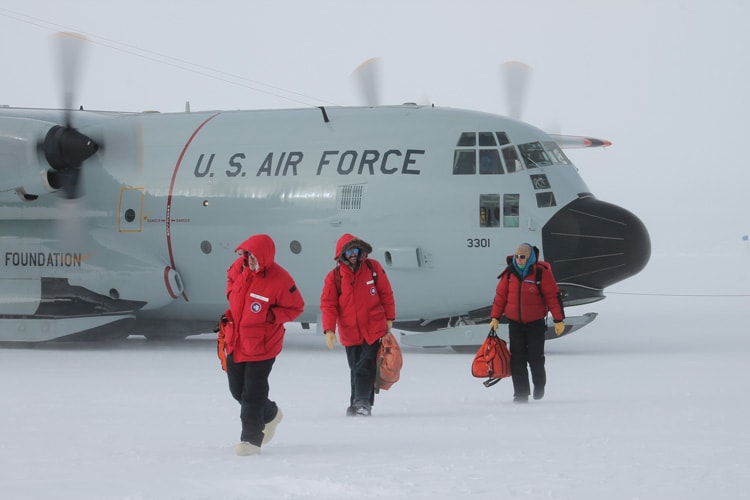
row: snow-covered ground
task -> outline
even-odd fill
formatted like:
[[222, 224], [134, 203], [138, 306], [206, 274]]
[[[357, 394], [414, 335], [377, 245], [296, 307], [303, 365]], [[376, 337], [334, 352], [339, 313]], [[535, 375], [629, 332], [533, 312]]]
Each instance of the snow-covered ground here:
[[[137, 336], [116, 344], [46, 345], [30, 349], [0, 348], [0, 393], [4, 402], [0, 416], [0, 492], [7, 499], [68, 499], [401, 498], [664, 499], [746, 498], [750, 481], [750, 384], [746, 381], [750, 342], [746, 319], [750, 298], [749, 258], [719, 258], [732, 266], [715, 266], [716, 258], [655, 257], [643, 273], [613, 288], [606, 301], [567, 311], [575, 314], [596, 310], [600, 316], [581, 332], [547, 344], [548, 385], [546, 399], [523, 406], [513, 405], [510, 379], [488, 389], [470, 375], [471, 356], [442, 349], [404, 348], [405, 364], [400, 382], [377, 398], [372, 418], [347, 418], [348, 374], [343, 350], [328, 351], [322, 338], [291, 324], [285, 346], [271, 375], [271, 393], [286, 415], [273, 440], [255, 457], [237, 457], [232, 450], [239, 437], [238, 405], [230, 398], [210, 334], [174, 344], [151, 343]], [[712, 276], [702, 269], [724, 269]]]

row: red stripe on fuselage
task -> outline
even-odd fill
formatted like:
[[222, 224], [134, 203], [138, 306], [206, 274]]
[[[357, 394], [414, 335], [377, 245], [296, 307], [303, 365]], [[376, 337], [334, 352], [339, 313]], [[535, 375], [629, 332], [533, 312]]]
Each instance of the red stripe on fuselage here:
[[[173, 192], [177, 174], [187, 150], [190, 145], [198, 133], [207, 123], [220, 114], [221, 113], [215, 113], [199, 125], [191, 135], [181, 151], [173, 171], [168, 194], [166, 212], [166, 238], [171, 268], [176, 269], [173, 254], [171, 238], [171, 207]], [[183, 291], [182, 295], [185, 300], [188, 301], [188, 299], [185, 292]]]

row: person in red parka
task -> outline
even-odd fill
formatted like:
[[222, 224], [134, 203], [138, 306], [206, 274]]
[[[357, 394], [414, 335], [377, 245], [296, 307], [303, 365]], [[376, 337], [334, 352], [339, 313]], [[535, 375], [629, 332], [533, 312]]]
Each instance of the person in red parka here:
[[514, 403], [527, 403], [530, 392], [527, 363], [530, 369], [534, 386], [533, 397], [538, 400], [544, 396], [546, 377], [544, 348], [546, 328], [546, 319], [548, 312], [553, 316], [555, 334], [559, 336], [564, 332], [564, 313], [559, 297], [559, 289], [549, 264], [538, 259], [538, 249], [527, 242], [519, 245], [514, 255], [506, 257], [508, 268], [500, 275], [492, 307], [490, 327], [495, 331], [503, 314], [508, 320], [511, 358], [511, 372], [514, 390]]
[[304, 301], [293, 279], [285, 269], [275, 262], [275, 244], [268, 235], [260, 234], [250, 237], [235, 249], [241, 255], [229, 269], [227, 275], [227, 296], [230, 308], [225, 312], [224, 339], [226, 370], [231, 394], [241, 405], [240, 419], [242, 426], [241, 439], [235, 450], [238, 455], [253, 455], [260, 452], [261, 445], [270, 441], [283, 415], [277, 404], [269, 399], [269, 376], [276, 358], [282, 349], [285, 331], [284, 323], [294, 321], [304, 310]]
[[394, 294], [388, 278], [381, 264], [367, 256], [373, 251], [370, 244], [350, 234], [344, 234], [337, 242], [334, 258], [338, 265], [326, 275], [321, 297], [322, 323], [327, 345], [332, 350], [337, 340], [335, 331], [338, 325], [339, 340], [345, 348], [350, 372], [351, 388], [349, 406], [346, 412], [348, 416], [358, 415], [369, 416], [374, 402], [374, 385], [376, 373], [376, 358], [381, 338], [391, 329], [395, 314]]

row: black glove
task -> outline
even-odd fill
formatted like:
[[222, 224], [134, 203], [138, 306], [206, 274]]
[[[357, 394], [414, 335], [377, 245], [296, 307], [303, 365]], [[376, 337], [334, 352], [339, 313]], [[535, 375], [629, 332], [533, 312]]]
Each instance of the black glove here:
[[222, 314], [220, 318], [219, 323], [214, 327], [213, 331], [214, 333], [218, 333], [220, 329], [220, 325], [222, 324], [226, 324], [228, 320], [225, 314]]

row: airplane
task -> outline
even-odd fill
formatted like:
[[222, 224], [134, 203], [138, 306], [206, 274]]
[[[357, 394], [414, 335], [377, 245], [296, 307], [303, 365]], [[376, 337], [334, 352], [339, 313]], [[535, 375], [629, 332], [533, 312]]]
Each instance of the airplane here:
[[[294, 277], [307, 305], [298, 321], [307, 329], [319, 324], [319, 298], [325, 274], [334, 267], [334, 244], [343, 233], [352, 233], [374, 245], [371, 257], [382, 262], [394, 288], [401, 343], [412, 346], [473, 349], [485, 339], [498, 275], [505, 265], [505, 257], [524, 241], [537, 246], [557, 277], [567, 308], [603, 300], [605, 288], [640, 272], [650, 259], [650, 235], [639, 218], [625, 209], [595, 198], [562, 148], [609, 146], [611, 142], [592, 138], [550, 135], [516, 117], [477, 111], [418, 104], [303, 107], [299, 109], [160, 112], [123, 112], [74, 109], [75, 70], [84, 38], [69, 33], [61, 36], [63, 109], [0, 108], [0, 342], [31, 344], [56, 340], [107, 340], [141, 334], [150, 339], [179, 339], [212, 331], [226, 306], [226, 271], [235, 258], [234, 248], [251, 234], [267, 233], [276, 241], [276, 259]], [[572, 317], [568, 308], [564, 336], [594, 321], [595, 311]]]

